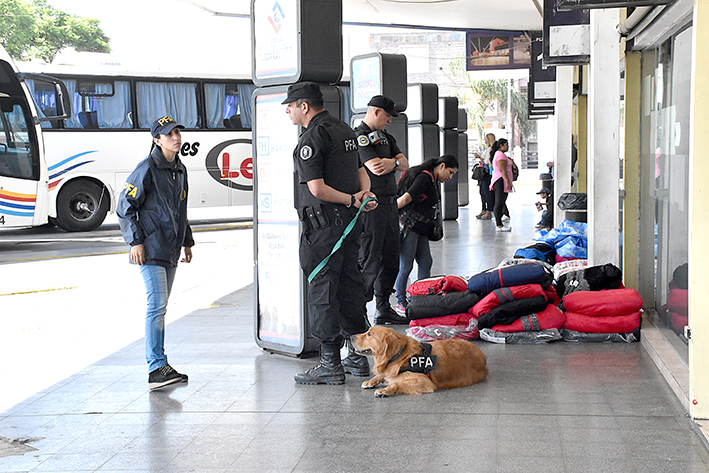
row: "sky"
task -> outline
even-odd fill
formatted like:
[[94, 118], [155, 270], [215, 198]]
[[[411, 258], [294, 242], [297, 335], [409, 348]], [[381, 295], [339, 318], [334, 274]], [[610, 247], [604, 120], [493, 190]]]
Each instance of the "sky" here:
[[[107, 62], [105, 55], [82, 54], [77, 56], [73, 51], [63, 51], [57, 57], [53, 64], [80, 64], [86, 68], [98, 67], [118, 71], [135, 71], [166, 74], [188, 72], [205, 76], [251, 78], [251, 28], [250, 19], [242, 17], [249, 13], [251, 0], [124, 0], [118, 2], [106, 0], [48, 0], [54, 7], [72, 14], [98, 19], [104, 31], [109, 38], [112, 52]], [[349, 61], [352, 56], [370, 53], [370, 34], [388, 30], [382, 28], [345, 26], [343, 44], [345, 49], [343, 53], [344, 79], [349, 76]], [[476, 72], [476, 79], [527, 76], [527, 71], [504, 71]], [[228, 13], [242, 16], [218, 16], [206, 10]], [[394, 29], [395, 33], [402, 33], [403, 29]]]
[[[119, 63], [122, 69], [162, 72], [198, 71], [222, 75], [250, 77], [250, 21], [245, 18], [215, 16], [189, 1], [183, 0], [123, 0], [119, 2], [104, 0], [48, 0], [54, 7], [72, 14], [98, 19], [103, 30], [110, 39], [111, 63]], [[58, 56], [55, 62], [75, 62], [77, 57], [65, 52]], [[249, 0], [232, 0], [234, 4], [249, 6]], [[98, 61], [96, 57], [79, 60], [85, 62]], [[212, 1], [211, 5], [216, 6], [220, 4]]]

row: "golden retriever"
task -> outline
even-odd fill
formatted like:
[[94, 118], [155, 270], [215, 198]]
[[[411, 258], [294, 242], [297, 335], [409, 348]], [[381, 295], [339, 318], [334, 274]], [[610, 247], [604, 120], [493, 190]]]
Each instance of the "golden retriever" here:
[[382, 383], [388, 383], [387, 387], [375, 391], [376, 397], [387, 397], [398, 393], [407, 394], [431, 393], [437, 390], [467, 386], [483, 381], [487, 377], [486, 357], [482, 351], [470, 341], [459, 339], [442, 340], [430, 342], [431, 352], [437, 362], [437, 366], [427, 374], [408, 371], [400, 372], [401, 368], [419, 367], [431, 364], [432, 358], [422, 356], [422, 345], [417, 341], [390, 328], [374, 326], [365, 333], [354, 336], [351, 339], [357, 354], [373, 356], [375, 376], [362, 384], [362, 388], [373, 388]]

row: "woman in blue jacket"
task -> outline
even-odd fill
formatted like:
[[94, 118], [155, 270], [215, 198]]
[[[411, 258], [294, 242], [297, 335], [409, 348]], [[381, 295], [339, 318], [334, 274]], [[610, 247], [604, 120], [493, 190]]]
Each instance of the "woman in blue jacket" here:
[[[145, 347], [149, 373], [148, 383], [151, 390], [171, 384], [188, 380], [187, 375], [179, 373], [169, 365], [164, 350], [165, 313], [178, 262], [191, 262], [194, 242], [187, 218], [187, 205], [188, 185], [186, 168], [178, 157], [182, 143], [180, 130], [185, 128], [166, 115], [152, 123], [151, 132], [154, 142], [149, 156], [138, 164], [126, 181], [117, 203], [117, 213], [122, 234], [125, 240], [130, 246], [130, 262], [139, 266], [145, 284], [147, 296], [147, 308], [145, 326]], [[184, 247], [184, 258], [179, 258]]]

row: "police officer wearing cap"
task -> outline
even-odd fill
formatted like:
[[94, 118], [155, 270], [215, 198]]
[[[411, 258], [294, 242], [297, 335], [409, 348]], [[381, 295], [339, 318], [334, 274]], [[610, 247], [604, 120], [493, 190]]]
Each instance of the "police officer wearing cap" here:
[[[359, 161], [356, 137], [349, 126], [323, 109], [323, 98], [319, 85], [309, 82], [290, 85], [284, 104], [292, 123], [305, 128], [294, 151], [295, 187], [295, 204], [302, 227], [299, 252], [301, 268], [307, 276], [327, 257], [366, 198], [375, 196], [370, 190], [369, 177]], [[357, 222], [352, 230], [324, 267], [309, 284], [307, 289], [308, 307], [313, 336], [320, 341], [320, 363], [311, 369], [293, 376], [298, 384], [344, 384], [346, 372], [356, 376], [369, 376], [369, 366], [366, 357], [356, 354], [350, 344], [347, 358], [341, 361], [340, 352], [344, 342], [352, 336], [368, 330], [364, 282], [358, 267], [359, 239], [362, 229], [361, 220]], [[376, 201], [365, 204], [365, 212], [376, 208]]]
[[365, 282], [367, 302], [375, 297], [375, 324], [408, 324], [408, 318], [399, 316], [392, 308], [389, 299], [394, 290], [394, 284], [398, 273], [400, 244], [399, 217], [397, 206], [397, 190], [396, 171], [406, 171], [409, 167], [408, 161], [397, 145], [396, 140], [385, 129], [393, 117], [398, 117], [394, 102], [389, 98], [378, 94], [369, 101], [366, 115], [362, 122], [355, 130], [358, 142], [360, 159], [367, 171], [371, 182], [371, 190], [378, 196], [378, 209], [366, 214], [364, 220], [364, 229], [360, 251], [360, 264]]

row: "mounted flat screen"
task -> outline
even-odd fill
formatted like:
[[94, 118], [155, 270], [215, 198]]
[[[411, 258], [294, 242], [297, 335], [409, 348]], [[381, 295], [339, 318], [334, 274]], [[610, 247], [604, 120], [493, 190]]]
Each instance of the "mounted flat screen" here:
[[523, 69], [529, 67], [530, 59], [530, 42], [527, 36], [519, 32], [491, 31], [468, 31], [466, 35], [466, 67], [467, 71], [499, 69]]

